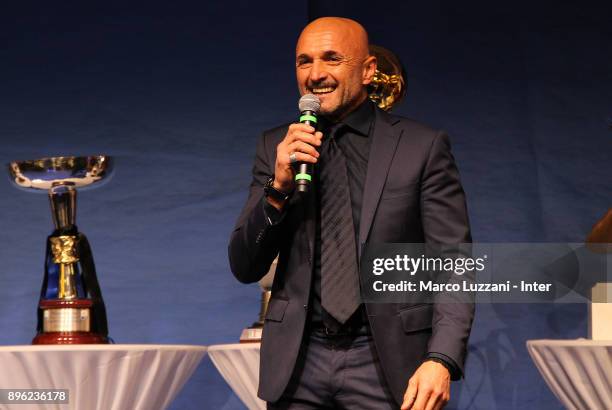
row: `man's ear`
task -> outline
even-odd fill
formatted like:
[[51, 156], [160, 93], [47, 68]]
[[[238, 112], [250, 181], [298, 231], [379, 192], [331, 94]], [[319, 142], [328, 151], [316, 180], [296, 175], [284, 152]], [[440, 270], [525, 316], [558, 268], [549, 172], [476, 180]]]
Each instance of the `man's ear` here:
[[377, 68], [377, 60], [375, 56], [369, 56], [364, 60], [363, 67], [363, 80], [362, 84], [365, 85], [370, 84], [375, 73]]

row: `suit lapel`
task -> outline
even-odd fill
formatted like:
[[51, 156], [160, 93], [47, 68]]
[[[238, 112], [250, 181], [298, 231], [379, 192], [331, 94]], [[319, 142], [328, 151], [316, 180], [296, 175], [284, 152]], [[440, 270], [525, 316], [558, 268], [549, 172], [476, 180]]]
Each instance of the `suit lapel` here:
[[368, 161], [366, 179], [363, 194], [363, 198], [360, 219], [359, 239], [360, 243], [359, 250], [361, 254], [361, 244], [367, 241], [373, 220], [389, 170], [401, 133], [400, 129], [393, 126], [399, 121], [394, 119], [382, 110], [376, 108], [376, 116]]

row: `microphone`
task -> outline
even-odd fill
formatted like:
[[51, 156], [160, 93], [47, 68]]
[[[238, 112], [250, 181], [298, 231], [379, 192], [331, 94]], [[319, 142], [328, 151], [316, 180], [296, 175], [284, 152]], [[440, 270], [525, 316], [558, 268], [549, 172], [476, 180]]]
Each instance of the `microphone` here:
[[[305, 94], [300, 98], [298, 106], [301, 114], [300, 115], [299, 122], [312, 126], [316, 131], [317, 127], [317, 115], [320, 108], [320, 100], [316, 95], [310, 94]], [[314, 171], [313, 164], [309, 163], [300, 162], [297, 167], [297, 171], [295, 178], [297, 191], [303, 193], [308, 193], [309, 191]]]

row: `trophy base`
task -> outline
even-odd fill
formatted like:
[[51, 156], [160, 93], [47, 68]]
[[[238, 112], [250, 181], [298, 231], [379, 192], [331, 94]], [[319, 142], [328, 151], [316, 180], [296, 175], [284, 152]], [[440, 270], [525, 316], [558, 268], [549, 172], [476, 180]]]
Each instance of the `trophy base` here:
[[243, 330], [240, 337], [240, 343], [260, 343], [262, 338], [262, 336], [263, 328], [259, 327], [261, 328], [249, 328], [243, 329]]
[[109, 344], [109, 340], [106, 337], [89, 332], [49, 332], [47, 333], [40, 333], [36, 335], [32, 341], [32, 345], [43, 345], [66, 344]]
[[108, 344], [109, 340], [107, 337], [91, 331], [90, 320], [92, 301], [87, 299], [77, 299], [67, 300], [57, 299], [55, 300], [41, 300], [39, 306], [43, 314], [43, 326], [41, 331], [33, 338], [32, 344], [36, 345], [43, 344]]

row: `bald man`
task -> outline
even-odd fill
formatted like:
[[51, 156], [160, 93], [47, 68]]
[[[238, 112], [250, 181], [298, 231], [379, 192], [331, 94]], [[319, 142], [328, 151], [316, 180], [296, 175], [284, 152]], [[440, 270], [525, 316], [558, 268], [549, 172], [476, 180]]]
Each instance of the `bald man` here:
[[[461, 378], [473, 313], [473, 305], [411, 304], [360, 304], [358, 271], [359, 243], [433, 243], [456, 244], [471, 241], [464, 194], [446, 134], [414, 121], [387, 114], [368, 100], [367, 88], [376, 70], [376, 58], [368, 54], [368, 35], [362, 26], [355, 21], [339, 18], [321, 18], [310, 23], [300, 34], [296, 48], [296, 75], [300, 94], [314, 93], [321, 100], [319, 131], [305, 124], [288, 124], [264, 132], [257, 146], [249, 197], [230, 238], [229, 255], [232, 273], [246, 284], [261, 279], [278, 253], [279, 259], [264, 327], [261, 353], [259, 396], [268, 402], [268, 409], [441, 409], [449, 399], [451, 379]], [[316, 165], [310, 193], [306, 196], [295, 194], [295, 166], [299, 161]]]

